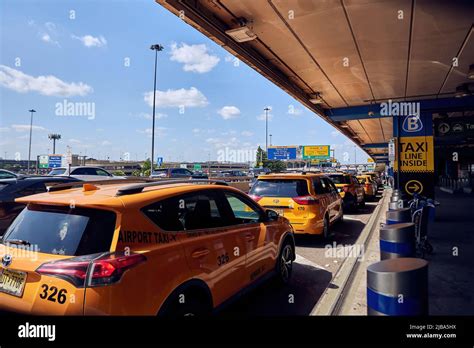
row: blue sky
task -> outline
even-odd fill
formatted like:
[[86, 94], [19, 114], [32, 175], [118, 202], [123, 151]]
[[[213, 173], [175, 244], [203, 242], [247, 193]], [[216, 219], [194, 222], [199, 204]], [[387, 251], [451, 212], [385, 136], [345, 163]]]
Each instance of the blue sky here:
[[[28, 158], [29, 108], [37, 110], [34, 119], [32, 156], [52, 152], [52, 144], [46, 135], [59, 132], [63, 137], [57, 144], [57, 153], [65, 153], [68, 145], [73, 153], [102, 158], [118, 159], [128, 156], [133, 160], [150, 156], [151, 140], [150, 131], [151, 125], [154, 52], [149, 49], [151, 44], [159, 42], [165, 49], [158, 53], [157, 107], [155, 154], [171, 161], [190, 161], [215, 160], [226, 150], [244, 152], [265, 144], [265, 124], [262, 111], [267, 105], [272, 107], [269, 129], [274, 145], [308, 145], [329, 144], [336, 148], [336, 157], [343, 163], [354, 162], [354, 147], [353, 143], [291, 97], [242, 62], [238, 62], [223, 49], [151, 0], [131, 1], [35, 1], [7, 0], [0, 3], [1, 52], [0, 59], [0, 156]], [[59, 108], [65, 105], [86, 105], [89, 109], [73, 110], [70, 114]], [[357, 162], [365, 162], [367, 157], [363, 151], [357, 149]]]

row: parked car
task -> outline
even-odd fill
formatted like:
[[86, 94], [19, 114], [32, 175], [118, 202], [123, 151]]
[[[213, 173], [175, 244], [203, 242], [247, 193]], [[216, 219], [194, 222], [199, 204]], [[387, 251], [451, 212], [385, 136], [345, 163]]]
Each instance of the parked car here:
[[373, 180], [371, 175], [360, 175], [356, 177], [364, 188], [365, 198], [371, 200], [375, 200], [378, 185]]
[[207, 174], [203, 173], [200, 173], [196, 174], [193, 172], [185, 168], [159, 168], [161, 169], [154, 170], [151, 176], [149, 177], [154, 178], [179, 178], [184, 179], [188, 178], [199, 179], [206, 179], [208, 178]]
[[22, 175], [20, 175], [15, 173], [4, 169], [0, 169], [0, 180], [3, 179], [9, 179], [16, 178], [18, 177]]
[[126, 176], [115, 176], [104, 169], [99, 167], [85, 166], [73, 166], [69, 168], [67, 167], [61, 167], [55, 168], [50, 171], [48, 175], [53, 176], [63, 176], [74, 177], [81, 180], [88, 181], [106, 180], [115, 179], [126, 179]]
[[220, 177], [238, 177], [240, 176], [245, 177], [246, 175], [243, 171], [237, 170], [225, 170], [227, 171], [222, 171], [217, 175]]
[[21, 211], [25, 207], [24, 203], [15, 202], [15, 199], [25, 196], [46, 192], [53, 185], [80, 181], [78, 179], [70, 177], [31, 176], [21, 176], [23, 177], [11, 179], [4, 179], [0, 180], [0, 235], [1, 237], [14, 219]]
[[[135, 184], [84, 184], [84, 186], [20, 198], [19, 202], [28, 205], [12, 224], [0, 242], [0, 258], [9, 255], [10, 264], [3, 271], [3, 281], [0, 285], [0, 311], [45, 315], [140, 315], [172, 317], [208, 314], [244, 291], [273, 275], [283, 285], [291, 280], [292, 266], [296, 256], [293, 229], [287, 220], [271, 210], [265, 210], [241, 191], [222, 182], [194, 183], [155, 182]], [[15, 258], [16, 245], [35, 245], [39, 249], [34, 258]], [[71, 199], [75, 200], [75, 208], [70, 207]]]
[[325, 239], [330, 237], [330, 227], [336, 222], [343, 219], [343, 211], [342, 200], [338, 193], [336, 188], [329, 178], [322, 174], [305, 173], [307, 174], [272, 174], [259, 176], [249, 192], [250, 196], [263, 207], [274, 210], [289, 220], [293, 227], [296, 234], [313, 234], [322, 235]]
[[340, 195], [343, 199], [344, 206], [349, 209], [356, 210], [360, 206], [365, 206], [365, 195], [363, 186], [359, 182], [355, 176], [347, 173], [332, 173], [327, 175], [334, 183]]

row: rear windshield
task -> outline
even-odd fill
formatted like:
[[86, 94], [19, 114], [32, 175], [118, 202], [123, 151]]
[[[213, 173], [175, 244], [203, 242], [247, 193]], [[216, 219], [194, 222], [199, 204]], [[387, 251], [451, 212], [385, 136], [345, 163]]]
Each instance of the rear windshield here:
[[49, 174], [47, 175], [61, 175], [65, 173], [66, 169], [62, 168], [57, 168], [59, 169], [55, 169], [51, 170]]
[[260, 179], [255, 182], [250, 191], [249, 194], [265, 197], [289, 197], [304, 196], [309, 194], [308, 189], [308, 184], [306, 180], [292, 179]]
[[103, 210], [63, 207], [53, 207], [37, 205], [28, 205], [17, 217], [7, 230], [1, 242], [5, 244], [21, 241], [25, 245], [36, 247], [39, 252], [51, 254], [74, 256], [84, 255], [108, 251], [110, 248], [115, 226], [116, 213]]
[[336, 184], [351, 184], [350, 178], [349, 176], [341, 175], [329, 175], [329, 178]]

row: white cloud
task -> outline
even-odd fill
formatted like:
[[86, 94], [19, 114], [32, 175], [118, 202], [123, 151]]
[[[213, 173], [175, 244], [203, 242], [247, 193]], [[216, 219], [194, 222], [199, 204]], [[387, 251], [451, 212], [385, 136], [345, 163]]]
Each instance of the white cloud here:
[[[19, 132], [29, 131], [30, 129], [30, 125], [26, 124], [14, 124], [10, 126], [16, 131]], [[33, 125], [32, 128], [35, 131], [46, 131], [46, 128], [39, 126]]]
[[72, 138], [72, 139], [67, 140], [71, 143], [78, 144], [82, 143], [80, 140]]
[[107, 41], [106, 40], [103, 36], [95, 37], [91, 35], [87, 35], [81, 36], [71, 35], [72, 38], [81, 41], [85, 47], [102, 47], [107, 45]]
[[[148, 113], [143, 113], [143, 112], [141, 113], [135, 114], [132, 116], [139, 118], [143, 118], [149, 120], [153, 119], [152, 118], [152, 114]], [[155, 112], [155, 119], [160, 119], [168, 117], [168, 115], [163, 113]], [[131, 113], [130, 115], [132, 115]]]
[[41, 34], [41, 40], [47, 43], [53, 44], [59, 46], [59, 42], [52, 39], [50, 35], [48, 33], [45, 33]]
[[[162, 137], [166, 136], [166, 132], [167, 128], [165, 127], [155, 127], [155, 137]], [[152, 134], [152, 130], [151, 128], [147, 128], [142, 130], [137, 130], [138, 133], [144, 134], [151, 138]]]
[[[159, 107], [204, 107], [208, 105], [208, 101], [206, 97], [195, 87], [191, 87], [190, 89], [185, 89], [183, 88], [175, 90], [168, 89], [167, 91], [156, 90], [156, 106]], [[153, 92], [146, 92], [144, 96], [145, 101], [151, 108], [153, 105]]]
[[110, 141], [105, 140], [101, 142], [100, 145], [103, 146], [108, 146], [112, 144]]
[[292, 116], [298, 116], [302, 114], [302, 109], [297, 108], [293, 105], [289, 105], [287, 113], [288, 114]]
[[223, 106], [218, 112], [218, 114], [222, 116], [222, 118], [226, 120], [236, 118], [240, 115], [241, 112], [240, 111], [237, 107], [233, 106]]
[[67, 83], [52, 75], [35, 77], [4, 65], [0, 65], [0, 85], [20, 93], [26, 93], [32, 91], [48, 96], [59, 96], [63, 97], [80, 96], [85, 96], [93, 91], [92, 87], [82, 82], [76, 83]]
[[341, 132], [337, 130], [335, 130], [331, 132], [331, 136], [334, 137], [340, 136], [341, 134]]
[[200, 73], [205, 73], [211, 71], [218, 63], [220, 59], [219, 57], [209, 54], [207, 46], [205, 44], [193, 45], [188, 45], [184, 43], [180, 45], [173, 43], [171, 46], [171, 60], [179, 62], [184, 64], [183, 69], [185, 71], [195, 72]]
[[242, 131], [241, 134], [242, 136], [249, 137], [253, 135], [254, 133], [250, 131]]

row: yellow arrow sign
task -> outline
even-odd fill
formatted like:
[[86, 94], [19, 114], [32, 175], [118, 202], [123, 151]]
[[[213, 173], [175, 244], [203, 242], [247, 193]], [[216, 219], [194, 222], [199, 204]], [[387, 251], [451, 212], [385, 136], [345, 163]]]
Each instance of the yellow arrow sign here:
[[409, 180], [405, 185], [405, 189], [408, 194], [412, 195], [415, 193], [421, 193], [423, 190], [423, 186], [420, 181], [416, 180]]

